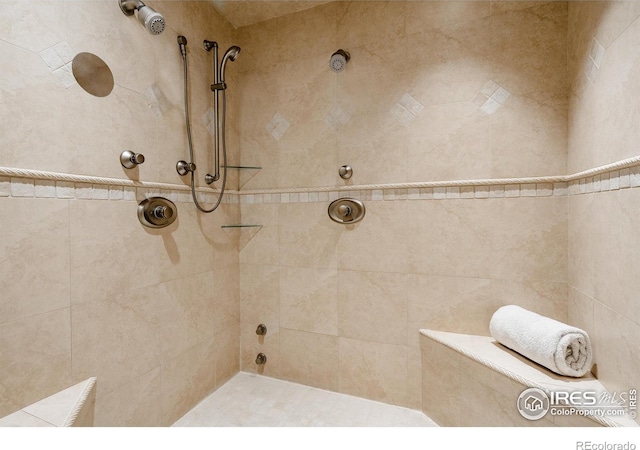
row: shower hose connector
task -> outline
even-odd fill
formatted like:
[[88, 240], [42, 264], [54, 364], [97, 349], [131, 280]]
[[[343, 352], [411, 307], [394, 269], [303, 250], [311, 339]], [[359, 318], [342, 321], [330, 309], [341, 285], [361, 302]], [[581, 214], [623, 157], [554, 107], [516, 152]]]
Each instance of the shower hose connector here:
[[206, 174], [205, 177], [205, 183], [209, 185], [216, 181], [218, 181], [220, 178], [219, 174], [217, 175]]

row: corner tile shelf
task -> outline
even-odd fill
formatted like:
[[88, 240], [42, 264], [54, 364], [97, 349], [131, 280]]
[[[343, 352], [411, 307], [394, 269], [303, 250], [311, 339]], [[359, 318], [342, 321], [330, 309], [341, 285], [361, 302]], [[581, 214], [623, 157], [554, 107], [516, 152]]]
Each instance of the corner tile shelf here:
[[237, 169], [244, 170], [242, 169], [251, 170], [260, 170], [263, 168], [259, 166], [249, 166], [231, 165], [227, 165], [226, 167], [230, 169]]
[[236, 246], [241, 251], [246, 245], [260, 230], [264, 226], [257, 224], [229, 224], [220, 226], [225, 231], [229, 238]]
[[[259, 166], [237, 165], [226, 165], [226, 168], [231, 169], [235, 169], [240, 171], [239, 181], [241, 187], [245, 184], [259, 172], [263, 168]], [[245, 176], [242, 175], [244, 172]]]

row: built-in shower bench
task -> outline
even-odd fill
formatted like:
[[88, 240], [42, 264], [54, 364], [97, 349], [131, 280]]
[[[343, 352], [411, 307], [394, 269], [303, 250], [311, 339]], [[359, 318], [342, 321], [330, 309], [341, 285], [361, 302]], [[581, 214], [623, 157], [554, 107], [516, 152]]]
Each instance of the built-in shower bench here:
[[529, 387], [541, 389], [546, 393], [562, 391], [573, 392], [594, 391], [599, 398], [602, 393], [608, 394], [603, 385], [590, 374], [581, 378], [560, 376], [497, 343], [492, 337], [462, 334], [424, 329], [419, 331], [422, 357], [422, 408], [425, 414], [441, 426], [639, 426], [629, 415], [615, 416], [547, 415], [536, 421], [526, 420], [517, 410], [517, 400], [522, 391]]
[[88, 427], [93, 426], [96, 378], [93, 377], [30, 405], [16, 412], [0, 418], [0, 427]]

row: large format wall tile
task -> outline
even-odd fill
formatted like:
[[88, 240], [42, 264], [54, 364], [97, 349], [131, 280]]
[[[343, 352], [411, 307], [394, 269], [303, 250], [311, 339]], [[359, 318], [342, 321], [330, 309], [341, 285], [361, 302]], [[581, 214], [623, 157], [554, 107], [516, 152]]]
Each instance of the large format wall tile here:
[[345, 338], [340, 338], [340, 392], [398, 405], [405, 405], [407, 401], [407, 347], [398, 345], [382, 344]]
[[66, 28], [65, 6], [63, 2], [35, 1], [30, 3], [30, 8], [17, 8], [9, 1], [3, 0], [0, 4], [0, 15], [2, 19], [2, 25], [0, 35], [0, 39], [34, 52], [39, 52], [54, 45], [64, 39]]
[[3, 350], [0, 354], [0, 378], [2, 382], [0, 390], [0, 416], [6, 415], [38, 401], [72, 385], [71, 364], [72, 359], [71, 348], [71, 328], [69, 307], [0, 325], [0, 346]]
[[114, 427], [119, 426], [140, 427], [159, 426], [160, 422], [161, 409], [161, 385], [160, 368], [158, 367], [134, 379], [130, 383], [107, 395], [96, 400], [94, 426]]
[[160, 279], [158, 258], [160, 254], [161, 236], [148, 231], [138, 221], [136, 210], [137, 204], [130, 202], [111, 202], [107, 204], [98, 201], [84, 202], [77, 201], [71, 204], [70, 221], [70, 228], [73, 238], [71, 242], [71, 272], [74, 282], [71, 288], [71, 304], [107, 299], [124, 292], [158, 283]]
[[[339, 288], [338, 283], [339, 278], [338, 273], [335, 269], [317, 269], [282, 267], [280, 271], [280, 327], [296, 330], [306, 331], [330, 335], [338, 335]], [[346, 291], [342, 291], [340, 297], [348, 295]]]
[[257, 324], [262, 323], [275, 326], [279, 325], [280, 294], [279, 281], [279, 268], [276, 266], [241, 264], [240, 270], [241, 322], [246, 323]]
[[310, 203], [306, 204], [282, 204], [279, 209], [279, 262], [281, 266], [289, 266], [323, 268], [335, 268], [337, 264], [337, 245], [343, 232], [339, 225], [329, 219], [326, 210], [326, 205], [318, 203]]
[[73, 374], [75, 379], [83, 379], [94, 376], [100, 380], [95, 397], [99, 398], [126, 384], [130, 379], [138, 377], [160, 365], [161, 353], [160, 330], [154, 321], [155, 297], [152, 289], [143, 288], [119, 295], [109, 300], [85, 302], [74, 306], [71, 312], [73, 360]]
[[210, 271], [204, 273], [161, 284], [153, 287], [152, 301], [156, 304], [153, 313], [149, 315], [155, 319], [155, 324], [159, 331], [161, 346], [161, 353], [163, 361], [181, 354], [191, 347], [204, 341], [212, 340], [216, 331], [214, 324], [216, 312], [216, 297], [213, 290], [214, 276]]
[[365, 218], [357, 224], [345, 226], [331, 222], [326, 216], [322, 219], [340, 232], [337, 249], [339, 270], [373, 271], [403, 273], [407, 273], [407, 250], [406, 245], [409, 229], [407, 221], [409, 206], [406, 202], [367, 202], [365, 206], [366, 210]]
[[410, 203], [408, 228], [409, 242], [407, 253], [410, 271], [424, 274], [539, 281], [566, 282], [566, 198], [548, 198], [487, 199], [483, 201], [454, 200]]
[[[0, 203], [2, 214], [2, 226], [0, 230], [0, 240], [3, 244], [2, 255], [0, 259], [0, 291], [2, 295], [0, 299], [0, 323], [26, 318], [31, 316], [64, 308], [69, 306], [70, 285], [69, 252], [69, 205], [67, 201], [52, 201], [41, 199], [27, 199], [1, 198]], [[24, 216], [33, 218], [28, 221]]]
[[280, 328], [280, 337], [280, 376], [285, 379], [325, 389], [337, 391], [339, 386], [338, 353], [338, 337]]
[[169, 426], [185, 414], [216, 388], [216, 363], [215, 359], [216, 353], [215, 349], [216, 343], [212, 340], [200, 343], [172, 359], [164, 361], [161, 369], [162, 417], [161, 426]]
[[340, 336], [366, 341], [392, 344], [405, 345], [407, 340], [407, 275], [402, 274], [371, 272], [345, 271], [341, 270], [338, 275], [339, 303], [339, 326]]

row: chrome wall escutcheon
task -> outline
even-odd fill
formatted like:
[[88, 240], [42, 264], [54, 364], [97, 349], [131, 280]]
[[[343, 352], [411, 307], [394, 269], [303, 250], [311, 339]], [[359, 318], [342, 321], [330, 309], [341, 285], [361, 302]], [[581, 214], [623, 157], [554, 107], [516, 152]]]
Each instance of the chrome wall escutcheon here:
[[339, 174], [341, 178], [346, 180], [351, 178], [353, 174], [353, 169], [348, 165], [344, 165], [339, 168]]
[[365, 214], [365, 206], [360, 200], [349, 198], [342, 198], [334, 201], [329, 205], [328, 212], [329, 216], [334, 222], [344, 224], [351, 224], [356, 223], [362, 220]]
[[263, 353], [259, 353], [256, 358], [255, 363], [258, 365], [262, 365], [266, 364], [267, 360], [267, 358], [265, 354]]
[[121, 153], [120, 157], [120, 161], [122, 166], [127, 169], [133, 169], [138, 165], [144, 163], [145, 159], [144, 155], [140, 153], [136, 153], [126, 150]]
[[194, 172], [196, 169], [196, 165], [193, 163], [188, 163], [183, 160], [181, 160], [176, 163], [176, 168], [177, 172], [180, 176], [184, 176], [191, 172]]
[[169, 200], [161, 197], [152, 197], [142, 201], [138, 206], [138, 217], [140, 221], [144, 226], [152, 228], [162, 228], [168, 226], [174, 222], [177, 217], [177, 210], [175, 204]]

